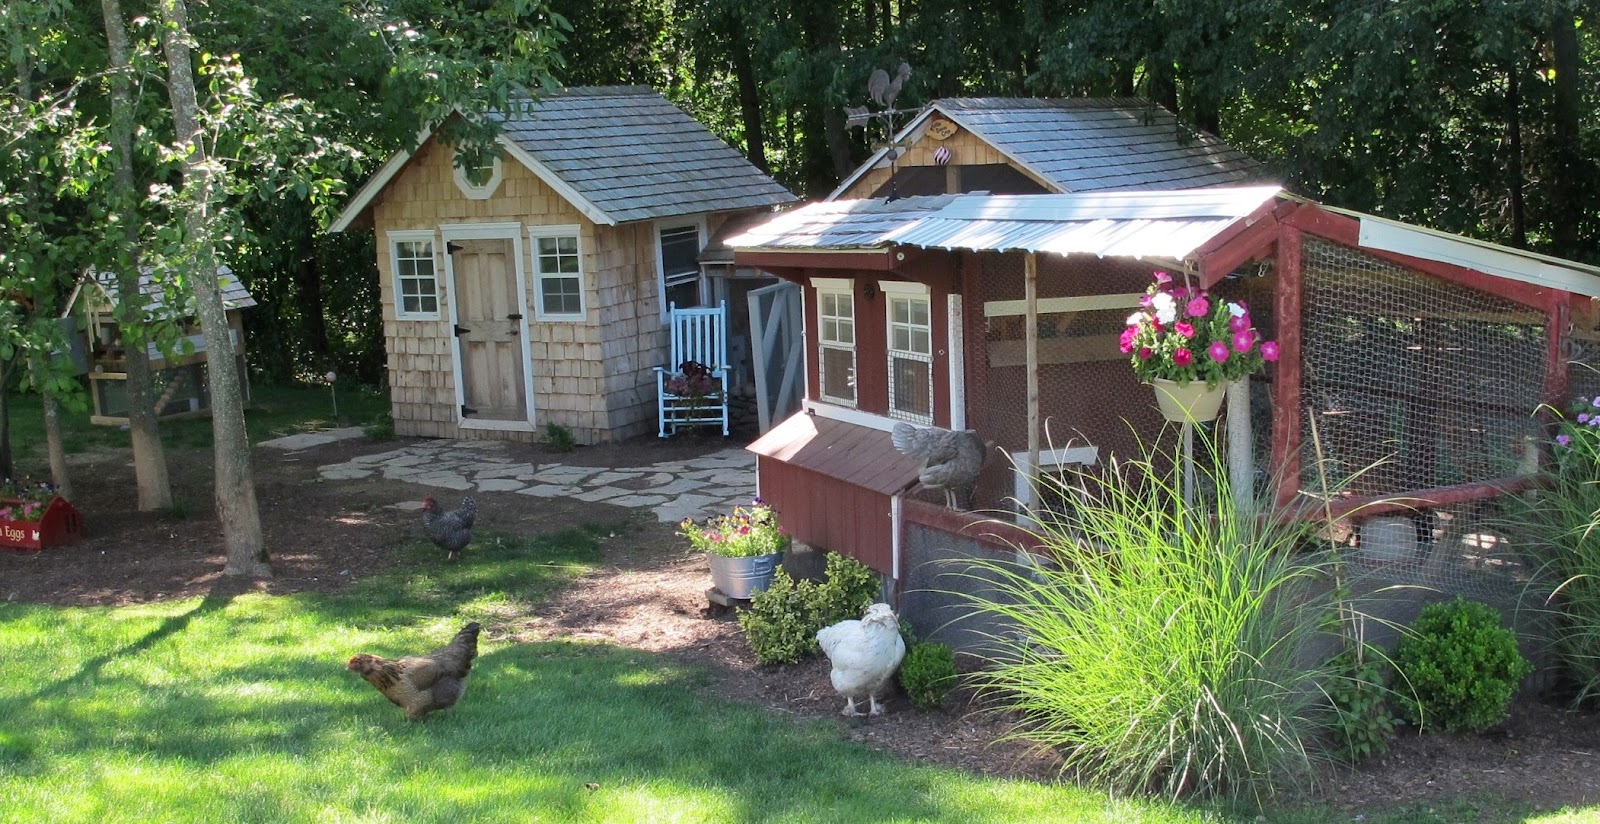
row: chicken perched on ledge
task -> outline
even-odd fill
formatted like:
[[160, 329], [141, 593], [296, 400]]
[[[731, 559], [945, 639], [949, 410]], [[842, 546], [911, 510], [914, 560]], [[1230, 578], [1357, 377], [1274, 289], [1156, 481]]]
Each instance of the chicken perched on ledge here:
[[908, 456], [921, 460], [924, 464], [918, 479], [923, 486], [943, 490], [948, 508], [957, 509], [957, 492], [969, 490], [978, 478], [986, 458], [986, 445], [974, 430], [952, 431], [936, 427], [918, 428], [904, 422], [895, 423], [891, 436], [895, 449]]
[[907, 653], [898, 620], [888, 604], [875, 603], [868, 607], [862, 619], [843, 621], [822, 629], [817, 634], [818, 643], [832, 664], [830, 680], [837, 692], [847, 698], [847, 705], [841, 714], [848, 716], [863, 715], [856, 708], [856, 700], [866, 700], [870, 707], [868, 715], [879, 715], [883, 711], [876, 698], [886, 688]]
[[477, 654], [477, 642], [481, 627], [477, 622], [471, 622], [459, 631], [449, 645], [428, 655], [390, 660], [367, 654], [356, 655], [347, 662], [347, 669], [356, 672], [392, 702], [406, 711], [407, 718], [414, 721], [435, 710], [444, 709], [456, 704], [464, 693], [466, 677]]
[[476, 503], [474, 497], [466, 496], [457, 509], [441, 513], [433, 496], [424, 497], [422, 512], [422, 524], [424, 533], [434, 544], [447, 552], [448, 559], [452, 561], [458, 560], [460, 552], [471, 542], [471, 530], [476, 516]]

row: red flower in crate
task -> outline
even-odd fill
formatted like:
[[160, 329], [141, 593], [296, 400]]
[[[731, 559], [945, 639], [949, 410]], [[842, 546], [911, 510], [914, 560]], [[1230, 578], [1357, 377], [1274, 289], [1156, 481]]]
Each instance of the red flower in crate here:
[[711, 368], [692, 360], [683, 362], [679, 367], [680, 372], [665, 379], [664, 386], [666, 392], [677, 396], [697, 398], [715, 394], [720, 391], [720, 381], [711, 372]]
[[47, 505], [56, 495], [55, 487], [47, 482], [41, 482], [32, 484], [15, 481], [9, 478], [0, 483], [0, 521], [33, 522], [42, 519]]

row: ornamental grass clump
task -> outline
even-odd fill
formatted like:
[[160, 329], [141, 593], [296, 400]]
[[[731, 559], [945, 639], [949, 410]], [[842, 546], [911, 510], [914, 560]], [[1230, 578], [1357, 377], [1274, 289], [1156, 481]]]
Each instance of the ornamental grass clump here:
[[1094, 479], [1038, 479], [1079, 502], [1068, 514], [1035, 517], [1048, 563], [978, 562], [961, 576], [972, 579], [970, 602], [1008, 629], [995, 633], [987, 669], [977, 676], [980, 686], [1025, 718], [1010, 736], [1062, 752], [1065, 770], [1115, 791], [1261, 800], [1281, 788], [1301, 785], [1322, 759], [1326, 716], [1319, 684], [1324, 677], [1309, 646], [1333, 622], [1334, 588], [1326, 585], [1329, 556], [1301, 543], [1306, 529], [1281, 518], [1258, 517], [1266, 508], [1238, 509], [1223, 471], [1214, 471], [1195, 486], [1209, 491], [1186, 506], [1174, 460], [1170, 457], [1114, 464]]
[[736, 506], [730, 514], [711, 518], [703, 525], [699, 525], [689, 518], [680, 523], [680, 533], [695, 549], [721, 556], [739, 558], [760, 556], [786, 551], [791, 539], [780, 525], [772, 508], [758, 500], [748, 506]]
[[1575, 683], [1574, 703], [1581, 704], [1600, 697], [1600, 397], [1582, 397], [1560, 420], [1552, 450], [1553, 462], [1547, 475], [1547, 483], [1536, 490], [1531, 501], [1510, 499], [1518, 508], [1514, 522], [1523, 528], [1542, 559], [1545, 576], [1559, 585], [1552, 602], [1559, 608], [1556, 624], [1556, 651]]
[[1265, 362], [1278, 359], [1277, 343], [1262, 340], [1243, 301], [1227, 302], [1197, 287], [1176, 284], [1167, 272], [1155, 271], [1154, 280], [1140, 300], [1140, 309], [1129, 316], [1119, 342], [1122, 353], [1130, 355], [1134, 372], [1143, 383], [1160, 378], [1183, 384], [1199, 380], [1211, 386], [1249, 376], [1260, 370]]

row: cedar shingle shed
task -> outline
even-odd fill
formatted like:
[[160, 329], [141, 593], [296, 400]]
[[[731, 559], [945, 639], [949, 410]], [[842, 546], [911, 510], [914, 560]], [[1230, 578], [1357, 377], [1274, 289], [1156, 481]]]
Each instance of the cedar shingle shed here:
[[731, 272], [724, 266], [702, 268], [699, 254], [725, 220], [794, 201], [792, 195], [678, 108], [647, 87], [592, 87], [555, 91], [502, 121], [498, 153], [489, 166], [470, 170], [456, 166], [456, 152], [426, 132], [416, 151], [398, 153], [355, 195], [331, 230], [370, 225], [376, 233], [393, 414], [397, 433], [408, 435], [531, 440], [546, 423], [564, 426], [582, 443], [619, 440], [653, 430], [656, 411], [653, 367], [667, 365], [666, 305], [695, 306], [726, 299]]

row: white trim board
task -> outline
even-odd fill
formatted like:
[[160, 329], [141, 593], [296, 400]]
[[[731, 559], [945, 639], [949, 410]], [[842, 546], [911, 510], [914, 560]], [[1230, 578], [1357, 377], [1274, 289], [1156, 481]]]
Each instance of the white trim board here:
[[885, 432], [892, 432], [897, 421], [888, 417], [820, 402], [810, 399], [803, 401], [803, 411], [821, 417]]
[[453, 258], [448, 249], [450, 240], [508, 240], [511, 245], [513, 270], [519, 313], [523, 316], [518, 329], [522, 360], [526, 417], [525, 421], [469, 420], [460, 412], [465, 404], [460, 342], [455, 336], [451, 338], [451, 354], [456, 404], [455, 415], [458, 428], [509, 431], [534, 431], [537, 414], [530, 340], [528, 294], [522, 243], [522, 223], [507, 222], [503, 223], [449, 224], [439, 227], [444, 245], [445, 268], [449, 281], [449, 320], [452, 328], [459, 326], [458, 306]]
[[1450, 264], [1512, 280], [1600, 298], [1600, 268], [1562, 259], [1454, 235], [1423, 227], [1405, 224], [1357, 212], [1324, 206], [1328, 211], [1356, 218], [1359, 223], [1358, 243], [1362, 247]]

